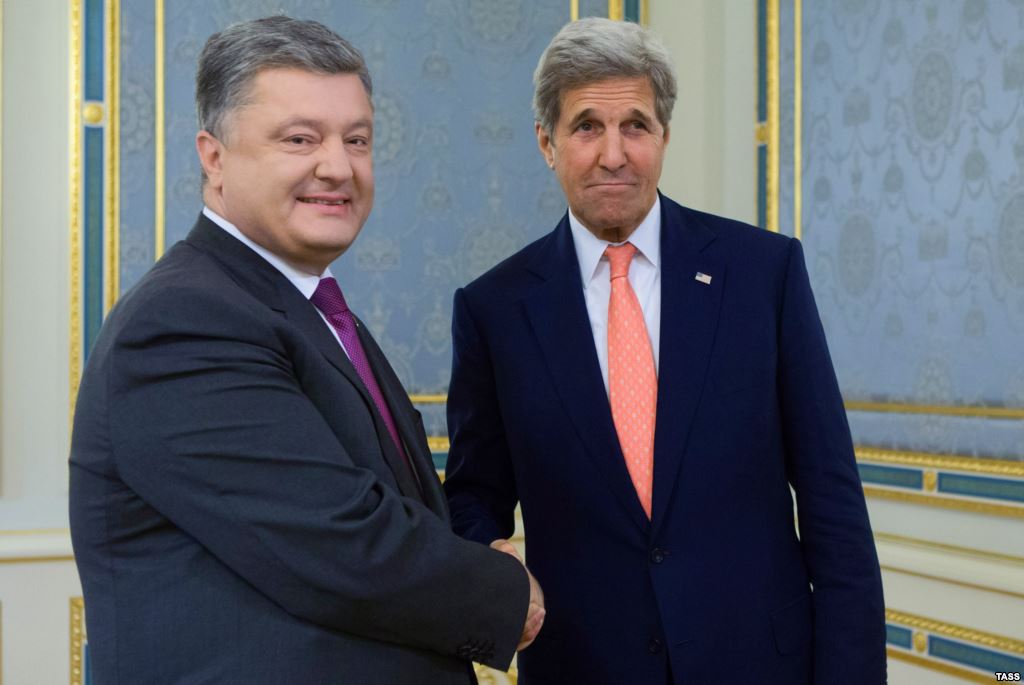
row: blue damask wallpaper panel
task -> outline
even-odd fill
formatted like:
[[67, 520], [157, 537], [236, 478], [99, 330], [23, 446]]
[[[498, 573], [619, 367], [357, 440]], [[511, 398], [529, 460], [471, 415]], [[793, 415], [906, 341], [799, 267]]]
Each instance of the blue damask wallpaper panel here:
[[[414, 3], [391, 0], [362, 0], [340, 3], [323, 0], [185, 0], [165, 3], [166, 116], [166, 245], [185, 237], [201, 208], [199, 169], [194, 149], [195, 121], [193, 96], [195, 61], [209, 34], [233, 22], [281, 12], [323, 22], [353, 42], [366, 56], [374, 82], [376, 203], [372, 214], [355, 245], [332, 266], [355, 311], [367, 322], [410, 392], [445, 393], [450, 369], [450, 319], [453, 291], [554, 226], [566, 208], [563, 195], [537, 150], [530, 105], [533, 69], [546, 43], [569, 18], [569, 2], [530, 2], [526, 0], [430, 0]], [[152, 263], [154, 211], [154, 3], [123, 3], [121, 289], [128, 289]], [[427, 427], [443, 435], [443, 425]]]
[[[847, 399], [918, 404], [1024, 407], [1024, 1], [1018, 0], [967, 0], [963, 2], [832, 0], [803, 3], [803, 239], [811, 276], [843, 392]], [[857, 441], [880, 446], [1024, 458], [1024, 421], [852, 413], [851, 420]], [[793, 88], [792, 70], [783, 70], [783, 93]], [[781, 184], [786, 187], [791, 171], [782, 171]]]

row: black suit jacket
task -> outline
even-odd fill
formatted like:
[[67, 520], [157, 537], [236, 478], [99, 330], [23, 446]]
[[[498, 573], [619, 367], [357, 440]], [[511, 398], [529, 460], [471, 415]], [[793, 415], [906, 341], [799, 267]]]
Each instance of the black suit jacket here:
[[410, 465], [400, 456], [358, 375], [311, 303], [270, 263], [202, 216], [186, 240], [175, 246], [110, 312], [87, 364], [80, 387], [72, 439], [70, 509], [73, 543], [84, 592], [92, 674], [99, 683], [465, 683], [472, 680], [469, 658], [504, 669], [511, 659], [525, 618], [529, 591], [525, 573], [514, 559], [451, 534], [444, 498], [428, 452], [421, 420], [377, 345], [361, 324], [359, 334], [406, 447]]

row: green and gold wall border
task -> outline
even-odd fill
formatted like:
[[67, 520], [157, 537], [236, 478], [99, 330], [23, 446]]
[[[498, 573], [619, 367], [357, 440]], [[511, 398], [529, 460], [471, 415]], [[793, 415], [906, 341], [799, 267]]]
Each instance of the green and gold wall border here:
[[958, 455], [944, 455], [888, 450], [866, 447], [856, 447], [858, 467], [866, 496], [870, 497], [1014, 518], [1024, 518], [1024, 462], [977, 458]]
[[887, 652], [890, 657], [924, 668], [963, 678], [971, 682], [994, 683], [994, 672], [1002, 671], [1019, 672], [1024, 671], [1024, 641], [943, 622], [892, 609], [886, 609]]
[[878, 413], [917, 414], [964, 418], [1020, 420], [1024, 418], [1024, 408], [1010, 407], [997, 407], [966, 405], [930, 405], [899, 402], [863, 401], [847, 400], [845, 404], [847, 411]]
[[70, 0], [71, 105], [70, 252], [69, 354], [70, 400], [72, 410], [80, 378], [82, 365], [97, 335], [104, 316], [116, 301], [119, 290], [119, 94], [120, 0]]
[[87, 658], [85, 651], [87, 643], [86, 628], [84, 614], [84, 600], [80, 596], [70, 598], [70, 655], [70, 685], [82, 685], [87, 682], [86, 672], [88, 667]]

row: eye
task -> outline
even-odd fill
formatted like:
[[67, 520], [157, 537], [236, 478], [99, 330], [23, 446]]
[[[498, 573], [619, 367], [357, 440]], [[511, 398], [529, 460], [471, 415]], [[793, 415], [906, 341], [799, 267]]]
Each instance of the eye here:
[[592, 122], [584, 121], [578, 125], [576, 130], [583, 132], [590, 132], [594, 130], [594, 126]]
[[647, 130], [648, 128], [644, 122], [640, 121], [633, 121], [630, 125], [633, 130]]
[[361, 147], [368, 146], [370, 142], [369, 138], [364, 136], [358, 136], [350, 138], [345, 142], [351, 145], [359, 146]]
[[285, 142], [291, 145], [304, 145], [313, 142], [309, 137], [301, 135], [294, 135], [286, 138]]

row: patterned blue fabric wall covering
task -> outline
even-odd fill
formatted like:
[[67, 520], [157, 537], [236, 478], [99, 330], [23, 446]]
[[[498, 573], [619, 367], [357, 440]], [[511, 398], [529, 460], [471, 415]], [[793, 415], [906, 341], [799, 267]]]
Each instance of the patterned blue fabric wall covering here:
[[[803, 125], [799, 140], [802, 151], [802, 233], [809, 269], [843, 393], [847, 400], [937, 406], [1024, 407], [1024, 156], [1024, 5], [1015, 0], [889, 3], [876, 0], [802, 2]], [[856, 441], [881, 447], [1024, 459], [1024, 414], [1003, 419], [853, 412], [850, 417]], [[793, 69], [792, 0], [781, 0], [780, 5], [780, 227], [793, 234]]]
[[[450, 368], [450, 311], [453, 291], [553, 226], [565, 209], [563, 194], [537, 151], [531, 110], [532, 72], [544, 46], [569, 17], [569, 2], [536, 3], [523, 0], [431, 0], [420, 4], [386, 0], [335, 3], [324, 0], [189, 0], [165, 4], [166, 120], [167, 247], [185, 236], [201, 207], [199, 170], [194, 149], [193, 81], [196, 57], [209, 34], [233, 22], [280, 12], [321, 21], [349, 39], [365, 54], [374, 80], [376, 201], [374, 210], [355, 246], [332, 267], [356, 312], [368, 324], [410, 392], [445, 392]], [[154, 3], [125, 3], [122, 12], [122, 126], [121, 289], [128, 289], [151, 264], [154, 252]], [[428, 432], [444, 433], [444, 427], [432, 413], [427, 422]]]

